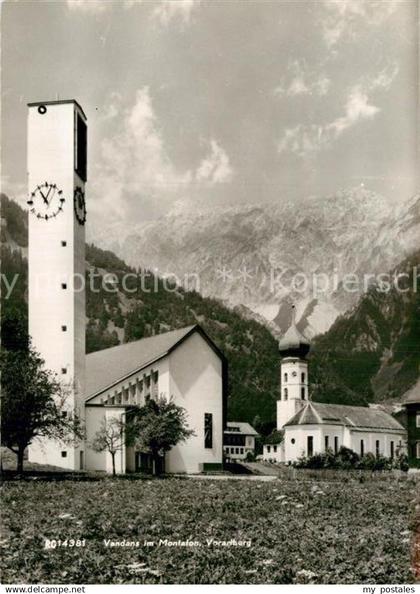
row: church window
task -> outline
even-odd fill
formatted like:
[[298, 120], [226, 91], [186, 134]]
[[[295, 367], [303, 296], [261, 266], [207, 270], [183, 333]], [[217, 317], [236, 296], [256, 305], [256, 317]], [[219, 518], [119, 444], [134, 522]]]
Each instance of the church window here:
[[67, 451], [61, 451], [61, 456], [62, 458], [66, 458], [67, 456]]
[[67, 331], [67, 327], [66, 325], [62, 325], [61, 328], [62, 331], [65, 332]]
[[303, 386], [301, 389], [301, 399], [305, 399], [305, 389]]
[[327, 434], [324, 439], [325, 439], [325, 450], [328, 450], [329, 446], [329, 437]]
[[288, 388], [284, 388], [284, 399], [287, 400], [288, 398]]
[[267, 447], [267, 452], [270, 453], [271, 451], [271, 447], [269, 444]]
[[291, 441], [291, 442], [294, 446], [295, 442], [295, 438], [292, 438]]
[[65, 290], [67, 289], [67, 283], [62, 283], [61, 286], [62, 289]]
[[392, 460], [394, 457], [394, 441], [391, 441], [390, 444], [390, 456]]
[[301, 373], [301, 382], [304, 383], [305, 381], [305, 373]]
[[334, 452], [338, 454], [339, 444], [338, 436], [335, 436], [334, 439]]
[[307, 436], [307, 456], [309, 457], [313, 456], [313, 436]]
[[375, 451], [376, 449], [376, 457], [379, 457], [380, 455], [380, 441], [378, 440], [376, 440]]
[[210, 449], [213, 447], [213, 415], [210, 413], [205, 413], [204, 418], [204, 444], [205, 448]]
[[288, 373], [284, 373], [284, 382], [286, 382], [287, 384], [288, 380]]
[[364, 440], [362, 440], [364, 439], [360, 440], [360, 456], [363, 457], [364, 455]]
[[154, 371], [152, 376], [153, 382], [154, 383], [156, 384], [158, 381], [159, 376], [159, 372], [158, 371]]

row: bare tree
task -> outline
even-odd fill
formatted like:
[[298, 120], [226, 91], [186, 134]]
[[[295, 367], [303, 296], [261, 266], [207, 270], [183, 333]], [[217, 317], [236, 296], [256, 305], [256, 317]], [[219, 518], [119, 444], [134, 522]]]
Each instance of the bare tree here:
[[91, 443], [92, 449], [97, 452], [101, 452], [106, 451], [110, 453], [112, 461], [112, 471], [114, 477], [116, 475], [115, 460], [116, 453], [123, 450], [125, 443], [125, 428], [124, 423], [121, 419], [113, 418], [108, 421], [103, 420], [100, 427]]

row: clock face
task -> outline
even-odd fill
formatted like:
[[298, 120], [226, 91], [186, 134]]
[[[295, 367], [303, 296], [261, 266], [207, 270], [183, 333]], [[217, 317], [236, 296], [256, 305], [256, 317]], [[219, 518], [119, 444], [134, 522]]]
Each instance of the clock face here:
[[63, 205], [65, 201], [62, 190], [58, 188], [56, 184], [45, 182], [37, 186], [31, 193], [27, 202], [30, 212], [39, 219], [48, 220], [57, 217], [63, 210]]
[[76, 187], [74, 194], [74, 208], [76, 217], [78, 221], [81, 225], [84, 225], [86, 220], [86, 207], [84, 195], [83, 191], [80, 187]]

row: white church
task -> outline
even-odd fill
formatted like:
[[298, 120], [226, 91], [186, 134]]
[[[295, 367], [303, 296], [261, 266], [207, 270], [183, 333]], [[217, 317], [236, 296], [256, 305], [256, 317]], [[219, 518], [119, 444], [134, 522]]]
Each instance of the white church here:
[[391, 415], [377, 408], [334, 404], [328, 404], [311, 401], [309, 393], [308, 368], [307, 356], [310, 350], [310, 342], [297, 328], [293, 310], [293, 324], [279, 342], [279, 351], [281, 358], [280, 372], [281, 376], [279, 398], [277, 402], [277, 430], [273, 439], [263, 447], [263, 460], [271, 462], [282, 462], [291, 463], [303, 456], [309, 457], [330, 449], [337, 454], [341, 445], [350, 448], [361, 456], [368, 453], [392, 458], [405, 450], [407, 437], [405, 428]]
[[[86, 437], [84, 442], [71, 445], [45, 439], [35, 440], [29, 448], [29, 461], [74, 470], [111, 471], [112, 463], [109, 452], [96, 453], [89, 446], [102, 422], [116, 418], [124, 419], [130, 407], [143, 404], [150, 398], [161, 396], [172, 399], [186, 410], [189, 428], [195, 432], [187, 441], [174, 447], [165, 458], [165, 471], [173, 473], [195, 473], [223, 468], [223, 433], [227, 384], [227, 365], [225, 357], [199, 326], [192, 326], [86, 355], [85, 344], [86, 315], [84, 290], [76, 290], [85, 279], [85, 225], [86, 219], [85, 186], [87, 179], [87, 122], [82, 107], [74, 100], [30, 103], [28, 117], [28, 173], [29, 245], [28, 254], [29, 276], [29, 331], [34, 346], [45, 361], [46, 368], [52, 370], [68, 388], [67, 413], [76, 412], [85, 423]], [[118, 473], [143, 469], [147, 455], [130, 448], [123, 448], [116, 456], [116, 469]]]

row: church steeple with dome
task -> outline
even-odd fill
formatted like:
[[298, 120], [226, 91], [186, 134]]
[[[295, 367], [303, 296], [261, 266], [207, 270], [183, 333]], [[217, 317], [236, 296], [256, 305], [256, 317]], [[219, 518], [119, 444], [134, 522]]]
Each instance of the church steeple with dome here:
[[295, 306], [292, 306], [292, 321], [291, 325], [279, 342], [279, 352], [281, 357], [280, 374], [280, 391], [279, 398], [277, 402], [277, 429], [279, 430], [298, 412], [303, 408], [309, 399], [308, 386], [308, 362], [306, 358], [310, 350], [310, 341], [297, 329]]

